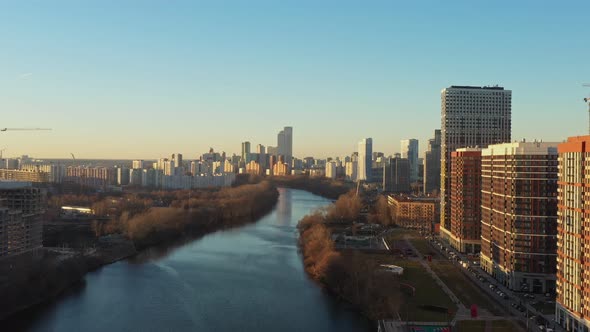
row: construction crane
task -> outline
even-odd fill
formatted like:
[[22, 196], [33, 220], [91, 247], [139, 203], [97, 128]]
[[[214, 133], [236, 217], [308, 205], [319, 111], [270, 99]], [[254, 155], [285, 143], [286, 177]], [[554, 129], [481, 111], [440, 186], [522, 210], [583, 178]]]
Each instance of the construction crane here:
[[0, 160], [3, 160], [3, 153], [6, 149], [7, 148], [3, 148], [1, 149], [0, 150]]
[[[585, 103], [587, 103], [589, 107], [588, 112], [589, 110], [589, 134], [590, 132], [590, 97], [585, 97], [587, 98], [584, 98]], [[586, 87], [590, 87], [590, 84], [583, 84], [582, 86]]]
[[50, 128], [2, 128], [1, 130], [0, 128], [0, 132], [13, 131], [44, 131], [53, 130]]

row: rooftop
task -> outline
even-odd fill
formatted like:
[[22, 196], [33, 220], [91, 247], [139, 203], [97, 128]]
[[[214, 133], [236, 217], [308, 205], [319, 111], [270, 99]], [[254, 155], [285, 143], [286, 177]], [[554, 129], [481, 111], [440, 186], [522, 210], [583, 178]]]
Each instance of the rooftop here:
[[390, 197], [398, 202], [410, 202], [431, 203], [435, 203], [440, 201], [440, 197], [415, 196], [411, 195], [389, 195], [389, 197]]
[[32, 183], [30, 182], [22, 181], [4, 180], [0, 180], [0, 189], [19, 189], [23, 188], [32, 187]]
[[449, 87], [451, 88], [458, 89], [469, 89], [488, 90], [504, 90], [504, 87], [497, 86], [482, 86], [484, 87], [476, 86], [465, 86], [453, 85]]

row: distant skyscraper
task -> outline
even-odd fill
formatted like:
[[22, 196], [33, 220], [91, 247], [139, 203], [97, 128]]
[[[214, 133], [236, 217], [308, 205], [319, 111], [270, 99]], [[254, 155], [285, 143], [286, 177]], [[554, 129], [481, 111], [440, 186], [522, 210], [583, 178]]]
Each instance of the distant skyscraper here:
[[242, 162], [247, 163], [248, 161], [249, 154], [251, 153], [251, 143], [247, 141], [246, 142], [242, 142], [242, 149], [241, 154]]
[[556, 278], [557, 206], [558, 155], [557, 150], [558, 143], [537, 142], [494, 144], [482, 150], [481, 231], [481, 268], [495, 278], [509, 289], [519, 291], [525, 289], [538, 293], [547, 293], [555, 289]]
[[132, 167], [134, 169], [143, 169], [144, 167], [144, 161], [142, 160], [133, 160]]
[[383, 166], [383, 176], [382, 181], [383, 190], [387, 192], [400, 193], [408, 193], [410, 190], [410, 164], [408, 158], [400, 158], [399, 154], [394, 158], [389, 158], [388, 162]]
[[290, 166], [292, 162], [293, 152], [292, 153], [293, 145], [293, 127], [284, 127], [283, 131], [280, 131], [277, 137], [277, 154], [285, 156], [285, 162]]
[[372, 138], [365, 138], [358, 143], [358, 165], [357, 180], [366, 181], [372, 181]]
[[175, 166], [178, 167], [182, 167], [183, 165], [183, 155], [181, 153], [177, 153], [172, 155], [172, 159], [175, 163]]
[[401, 141], [401, 150], [402, 158], [406, 158], [409, 162], [410, 172], [410, 181], [414, 182], [418, 180], [418, 157], [419, 143], [417, 139], [406, 139]]
[[450, 154], [458, 148], [471, 147], [479, 147], [484, 148], [492, 144], [510, 142], [511, 136], [511, 91], [500, 87], [452, 86], [441, 91], [441, 212], [441, 223], [440, 227], [441, 237], [448, 240], [450, 232], [450, 208], [449, 199], [450, 181], [448, 180], [450, 171]]
[[120, 167], [117, 170], [117, 183], [120, 185], [128, 185], [130, 182], [130, 171], [128, 168]]
[[261, 154], [266, 154], [266, 150], [264, 145], [260, 144], [258, 144], [257, 147], [256, 153]]
[[588, 174], [590, 174], [590, 165], [588, 165], [588, 155], [590, 155], [590, 136], [582, 136], [580, 137], [571, 137], [564, 143], [558, 145], [559, 161], [558, 189], [557, 193], [558, 205], [557, 232], [557, 260], [556, 311], [555, 320], [567, 331], [590, 331], [590, 325], [590, 265], [587, 264], [590, 260], [589, 244], [590, 240], [589, 226], [590, 218], [590, 187], [588, 187]]
[[441, 130], [438, 128], [435, 132], [434, 138], [428, 141], [428, 147], [424, 157], [424, 173], [423, 177], [424, 181], [424, 193], [427, 194], [431, 193], [434, 191], [440, 191], [440, 186], [441, 182], [440, 178], [441, 172]]
[[326, 162], [325, 171], [325, 175], [326, 177], [331, 179], [335, 179], [337, 175], [337, 164], [335, 161], [331, 161], [327, 163]]
[[345, 176], [346, 180], [355, 182], [357, 179], [358, 166], [356, 161], [349, 161], [345, 163]]

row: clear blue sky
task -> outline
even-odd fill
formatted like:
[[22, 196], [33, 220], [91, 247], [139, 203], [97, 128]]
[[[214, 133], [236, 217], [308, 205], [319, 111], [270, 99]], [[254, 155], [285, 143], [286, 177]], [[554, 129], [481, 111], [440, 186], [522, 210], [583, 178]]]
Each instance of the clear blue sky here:
[[239, 153], [241, 141], [248, 140], [254, 144], [276, 145], [276, 134], [284, 125], [294, 126], [294, 152], [297, 157], [345, 155], [353, 151], [362, 137], [373, 137], [375, 150], [390, 154], [399, 150], [400, 138], [419, 138], [421, 152], [434, 129], [440, 127], [440, 90], [450, 85], [501, 85], [513, 91], [513, 138], [557, 140], [587, 132], [588, 114], [582, 99], [590, 94], [590, 89], [580, 85], [590, 81], [590, 1], [202, 1], [5, 1], [0, 4], [0, 127], [52, 127], [52, 132], [0, 132], [0, 148], [6, 148], [5, 155], [29, 154], [38, 157], [68, 157], [71, 151], [79, 158], [155, 158], [179, 151], [190, 159], [210, 148]]

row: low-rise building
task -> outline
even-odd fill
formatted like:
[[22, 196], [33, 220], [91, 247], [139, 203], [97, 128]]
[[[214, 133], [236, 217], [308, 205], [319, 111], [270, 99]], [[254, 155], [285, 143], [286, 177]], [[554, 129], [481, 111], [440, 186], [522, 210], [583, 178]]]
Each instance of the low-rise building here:
[[402, 227], [421, 230], [430, 233], [434, 232], [434, 226], [440, 216], [439, 199], [431, 197], [423, 197], [399, 195], [388, 195], [388, 201], [391, 211], [392, 218], [395, 224]]

